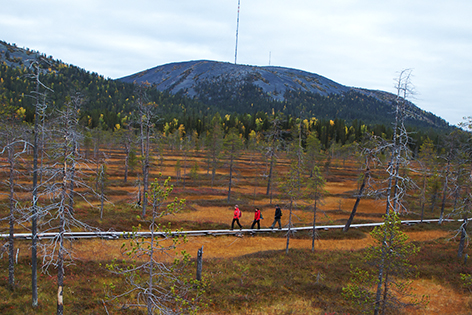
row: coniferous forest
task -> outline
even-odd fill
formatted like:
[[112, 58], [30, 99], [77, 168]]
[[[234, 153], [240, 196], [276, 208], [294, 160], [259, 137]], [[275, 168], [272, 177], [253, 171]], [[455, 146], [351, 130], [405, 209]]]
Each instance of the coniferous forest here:
[[[303, 138], [307, 138], [307, 134], [315, 130], [325, 149], [333, 143], [343, 144], [357, 142], [365, 132], [388, 138], [392, 135], [392, 118], [395, 114], [385, 115], [388, 111], [381, 102], [371, 97], [350, 91], [347, 95], [326, 97], [310, 93], [287, 93], [291, 102], [277, 102], [263, 96], [254, 86], [244, 85], [240, 92], [244, 99], [250, 100], [251, 104], [238, 102], [238, 97], [230, 97], [220, 88], [216, 94], [227, 101], [225, 108], [221, 108], [217, 99], [191, 99], [180, 94], [174, 95], [167, 92], [159, 92], [150, 85], [146, 90], [146, 102], [155, 104], [159, 119], [156, 123], [156, 129], [172, 133], [182, 125], [188, 133], [196, 132], [200, 135], [208, 131], [213, 117], [217, 114], [225, 119], [226, 132], [231, 128], [236, 128], [247, 140], [251, 131], [267, 131], [270, 125], [269, 120], [271, 115], [277, 113], [284, 114], [283, 129], [290, 130], [297, 128], [300, 121], [304, 121]], [[45, 69], [41, 68], [41, 82], [51, 90], [44, 95], [50, 112], [63, 107], [69, 95], [80, 94], [83, 101], [79, 116], [79, 124], [85, 128], [92, 129], [98, 128], [111, 131], [122, 128], [126, 125], [136, 107], [136, 89], [135, 85], [105, 78], [95, 73], [91, 73], [71, 65], [56, 62]], [[30, 95], [35, 89], [35, 82], [29, 78], [33, 75], [32, 69], [25, 66], [12, 68], [3, 63], [0, 67], [1, 82], [0, 87], [4, 113], [10, 115], [20, 109], [24, 121], [30, 123], [34, 120], [34, 98]], [[417, 123], [407, 125], [411, 133], [413, 150], [417, 151], [426, 137], [438, 141], [439, 136], [452, 127], [435, 128]], [[340, 103], [345, 119], [337, 118], [338, 113], [332, 111]]]

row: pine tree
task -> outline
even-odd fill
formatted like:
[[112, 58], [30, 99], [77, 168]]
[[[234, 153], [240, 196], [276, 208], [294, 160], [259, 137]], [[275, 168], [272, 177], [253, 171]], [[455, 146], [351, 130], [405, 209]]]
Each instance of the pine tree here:
[[[411, 292], [411, 281], [407, 280], [415, 274], [416, 267], [411, 264], [409, 259], [419, 251], [419, 248], [412, 243], [408, 241], [408, 237], [400, 230], [401, 222], [397, 214], [393, 211], [384, 217], [384, 224], [373, 229], [371, 235], [376, 243], [367, 249], [363, 261], [363, 267], [352, 268], [350, 283], [343, 288], [343, 297], [354, 302], [360, 312], [365, 313], [369, 313], [373, 311], [377, 314], [397, 314], [404, 306], [419, 304], [415, 296]], [[379, 284], [381, 288], [379, 300], [376, 296], [376, 291]], [[382, 270], [382, 277], [379, 277], [379, 270]]]

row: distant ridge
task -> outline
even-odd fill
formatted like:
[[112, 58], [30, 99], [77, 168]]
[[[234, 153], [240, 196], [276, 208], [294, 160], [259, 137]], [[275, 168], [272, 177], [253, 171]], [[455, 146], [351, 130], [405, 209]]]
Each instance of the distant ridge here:
[[330, 94], [338, 94], [346, 92], [351, 89], [319, 75], [299, 70], [281, 67], [271, 66], [261, 67], [205, 60], [192, 61], [171, 63], [156, 67], [128, 76], [118, 79], [129, 83], [135, 82], [140, 83], [147, 82], [156, 86], [159, 91], [168, 91], [174, 94], [181, 92], [191, 97], [199, 96], [198, 89], [198, 85], [203, 82], [216, 84], [225, 83], [235, 86], [239, 86], [246, 83], [251, 83], [260, 88], [274, 99], [280, 101], [284, 100], [284, 95], [287, 90], [316, 93], [326, 96]]
[[[293, 115], [298, 115], [302, 112], [306, 115], [310, 114], [317, 118], [328, 119], [340, 118], [349, 121], [356, 119], [365, 121], [371, 124], [390, 124], [393, 120], [395, 95], [389, 92], [351, 87], [343, 85], [317, 74], [290, 68], [271, 66], [260, 67], [207, 60], [197, 60], [165, 64], [124, 77], [117, 80], [129, 83], [148, 83], [160, 91], [166, 91], [173, 94], [180, 94], [193, 98], [220, 108], [224, 111], [247, 112], [258, 110], [267, 111], [271, 108], [281, 110]], [[438, 116], [420, 109], [411, 102], [407, 102], [408, 121], [411, 125], [444, 129], [450, 127], [448, 123]]]

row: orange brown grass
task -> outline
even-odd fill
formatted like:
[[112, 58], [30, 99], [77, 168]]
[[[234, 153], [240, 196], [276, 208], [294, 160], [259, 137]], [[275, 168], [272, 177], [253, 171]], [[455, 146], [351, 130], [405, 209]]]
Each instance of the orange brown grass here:
[[[233, 235], [221, 236], [210, 236], [188, 237], [186, 243], [183, 243], [178, 246], [179, 251], [184, 249], [194, 257], [198, 249], [204, 246], [204, 257], [209, 259], [214, 258], [221, 258], [228, 259], [264, 251], [283, 250], [286, 248], [286, 238], [275, 238], [264, 234], [253, 236], [244, 233], [241, 238]], [[95, 260], [98, 258], [101, 260], [111, 260], [115, 258], [121, 259], [121, 246], [124, 244], [128, 245], [130, 240], [111, 240], [93, 239], [76, 241], [73, 245], [75, 256], [79, 259], [86, 261]], [[329, 240], [317, 239], [315, 242], [315, 250], [325, 251], [352, 250], [358, 250], [363, 249], [374, 244], [374, 240], [368, 235], [361, 241], [354, 239]], [[410, 241], [420, 241], [439, 239], [450, 236], [450, 233], [442, 231], [430, 231], [426, 232], [407, 232]], [[304, 239], [290, 238], [290, 248], [307, 249], [311, 248], [311, 239]], [[173, 256], [169, 256], [168, 259], [173, 259]]]
[[428, 303], [425, 308], [412, 308], [414, 307], [407, 308], [407, 313], [414, 315], [432, 315], [455, 314], [472, 314], [470, 307], [472, 304], [472, 295], [462, 294], [451, 288], [439, 284], [432, 280], [422, 279], [412, 281], [412, 287], [413, 293], [415, 293], [418, 297], [425, 296]]
[[[273, 186], [272, 199], [265, 195], [267, 182], [261, 175], [265, 170], [265, 163], [259, 155], [251, 165], [247, 158], [239, 160], [230, 202], [226, 202], [228, 169], [224, 167], [217, 169], [217, 183], [212, 188], [206, 170], [206, 161], [202, 153], [189, 154], [185, 171], [183, 167], [183, 156], [176, 151], [171, 152], [165, 151], [162, 163], [159, 156], [154, 156], [151, 165], [151, 181], [161, 173], [165, 177], [172, 176], [172, 182], [179, 192], [179, 197], [187, 199], [190, 210], [163, 218], [163, 223], [171, 222], [178, 223], [186, 221], [201, 222], [211, 222], [224, 224], [229, 228], [232, 219], [234, 204], [239, 204], [243, 212], [241, 222], [244, 228], [249, 228], [253, 219], [253, 210], [255, 206], [260, 207], [264, 218], [261, 223], [261, 227], [268, 227], [273, 222], [274, 203], [279, 203], [283, 208], [282, 225], [288, 224], [289, 213], [286, 200], [281, 199], [276, 182]], [[342, 160], [333, 160], [325, 189], [329, 192], [319, 207], [317, 225], [345, 222], [353, 207], [358, 186], [357, 180], [359, 173], [357, 162], [348, 160], [343, 168]], [[287, 239], [269, 234], [258, 234], [254, 236], [245, 233], [243, 237], [221, 236], [189, 237], [187, 243], [181, 245], [178, 249], [184, 249], [194, 257], [199, 247], [204, 246], [204, 258], [232, 259], [254, 253], [285, 249]], [[107, 197], [113, 204], [107, 204], [103, 220], [95, 220], [100, 224], [105, 224], [118, 211], [126, 216], [135, 218], [141, 209], [130, 206], [136, 199], [138, 188], [135, 187], [140, 169], [139, 164], [129, 176], [128, 182], [123, 184], [124, 154], [117, 150], [108, 154], [109, 184], [107, 188]], [[471, 304], [471, 297], [432, 280], [414, 280], [417, 295], [426, 294], [430, 296], [430, 303], [426, 310], [408, 310], [412, 314], [444, 314], [448, 312], [458, 314], [471, 314], [466, 306]], [[129, 240], [107, 240], [96, 239], [75, 241], [72, 246], [77, 259], [85, 262], [106, 261], [122, 257], [122, 243], [128, 244]], [[319, 314], [320, 310], [311, 307], [311, 302], [303, 297], [296, 298], [292, 296], [287, 301], [275, 303], [264, 309], [251, 309], [250, 305], [240, 314]], [[353, 239], [318, 239], [315, 244], [316, 251], [357, 251], [374, 243], [368, 234], [363, 240]], [[385, 200], [361, 199], [354, 222], [361, 221], [380, 221], [385, 209]], [[311, 225], [313, 218], [310, 202], [299, 202], [293, 213], [293, 222], [296, 226]], [[449, 237], [449, 232], [440, 230], [406, 232], [411, 241], [422, 242]], [[80, 209], [80, 214], [90, 219], [97, 219], [99, 212], [97, 208], [99, 202], [96, 196], [91, 199], [95, 208], [91, 210], [87, 204], [78, 200], [76, 204]], [[290, 241], [290, 249], [311, 249], [311, 240], [293, 237]], [[20, 257], [30, 257], [30, 242], [20, 241], [15, 244], [20, 250]], [[281, 174], [287, 171], [288, 162], [282, 153], [276, 167], [276, 173]], [[196, 160], [199, 164], [199, 181], [196, 183], [187, 177]], [[183, 180], [177, 181], [175, 168], [177, 160], [181, 160], [181, 174], [186, 176], [187, 189], [183, 187]], [[94, 165], [79, 164], [83, 171], [93, 179], [94, 173]], [[17, 193], [19, 200], [30, 200], [30, 192], [22, 191]], [[25, 175], [17, 181], [30, 186], [31, 179]], [[129, 229], [138, 221], [130, 220], [122, 224]], [[209, 188], [217, 189], [221, 195], [204, 192]], [[5, 204], [8, 196], [0, 194], [0, 200]], [[0, 179], [4, 180], [6, 175], [2, 172]], [[171, 254], [165, 259], [173, 259]], [[188, 186], [193, 189], [191, 195]], [[204, 206], [206, 201], [211, 206]], [[7, 210], [2, 210], [4, 217]], [[297, 206], [304, 205], [306, 209]], [[82, 188], [77, 191], [86, 191]]]

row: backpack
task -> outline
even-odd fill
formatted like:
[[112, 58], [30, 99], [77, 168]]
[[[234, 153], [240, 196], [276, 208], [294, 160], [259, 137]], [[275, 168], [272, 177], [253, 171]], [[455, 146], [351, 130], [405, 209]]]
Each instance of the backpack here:
[[277, 207], [276, 209], [277, 211], [280, 215], [280, 218], [282, 216], [282, 212], [280, 207]]

